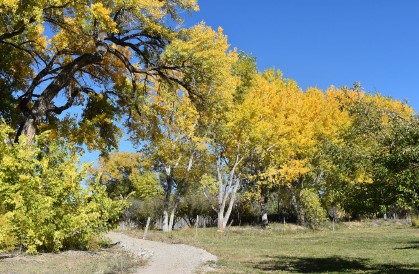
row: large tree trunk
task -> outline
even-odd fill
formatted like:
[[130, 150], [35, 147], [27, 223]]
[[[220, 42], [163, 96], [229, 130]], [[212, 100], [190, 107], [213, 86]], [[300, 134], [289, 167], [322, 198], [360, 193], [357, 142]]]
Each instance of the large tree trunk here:
[[[96, 39], [96, 48], [95, 52], [82, 54], [71, 62], [63, 66], [59, 72], [33, 103], [33, 106], [30, 110], [25, 103], [20, 106], [22, 112], [25, 116], [25, 120], [16, 133], [15, 141], [18, 142], [21, 135], [25, 135], [28, 139], [28, 143], [30, 144], [34, 142], [37, 131], [37, 126], [47, 114], [49, 112], [53, 112], [59, 114], [73, 104], [74, 96], [77, 94], [71, 94], [71, 97], [65, 105], [61, 107], [56, 107], [53, 101], [59, 93], [62, 90], [68, 86], [74, 75], [76, 73], [85, 67], [90, 65], [100, 63], [103, 59], [108, 51], [108, 47], [104, 40], [106, 37], [106, 33], [100, 33]], [[26, 97], [24, 99], [28, 104], [32, 99], [33, 93], [36, 88], [39, 87], [40, 81], [44, 75], [52, 67], [55, 56], [50, 64], [36, 76], [30, 87], [28, 88]]]
[[22, 126], [21, 125], [22, 128], [17, 132], [15, 142], [17, 142], [19, 141], [19, 137], [22, 135], [26, 136], [28, 144], [33, 144], [35, 141], [36, 132], [35, 119], [33, 118], [28, 118], [28, 120], [27, 118]]
[[219, 232], [223, 232], [225, 228], [226, 224], [224, 222], [224, 214], [223, 210], [219, 210], [218, 212], [217, 223], [217, 227]]
[[169, 217], [168, 210], [169, 212], [168, 206], [169, 208], [169, 202], [165, 202], [167, 201], [166, 197], [164, 202], [163, 217], [163, 222], [162, 231], [165, 232], [169, 232]]

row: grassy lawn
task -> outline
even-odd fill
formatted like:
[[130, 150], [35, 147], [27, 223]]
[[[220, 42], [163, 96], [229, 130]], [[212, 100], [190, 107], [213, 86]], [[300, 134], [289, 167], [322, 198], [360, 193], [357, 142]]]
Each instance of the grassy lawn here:
[[56, 254], [52, 253], [39, 254], [34, 256], [22, 255], [11, 257], [4, 255], [0, 257], [0, 273], [21, 274], [37, 273], [47, 274], [70, 273], [74, 274], [109, 273], [131, 273], [137, 268], [145, 264], [145, 262], [131, 256], [119, 247], [113, 247], [98, 252], [68, 251]]
[[[378, 223], [354, 223], [340, 224], [335, 232], [325, 228], [321, 231], [299, 230], [295, 227], [287, 226], [284, 235], [282, 225], [274, 224], [267, 230], [263, 230], [257, 227], [231, 227], [226, 234], [217, 233], [215, 228], [208, 228], [198, 229], [197, 235], [195, 229], [186, 229], [172, 232], [169, 236], [156, 231], [148, 232], [148, 239], [158, 240], [176, 243], [185, 243], [200, 247], [218, 256], [219, 260], [217, 266], [219, 273], [256, 273], [269, 272], [292, 273], [419, 273], [419, 229], [401, 223], [387, 222]], [[142, 237], [142, 231], [129, 231], [132, 236]]]

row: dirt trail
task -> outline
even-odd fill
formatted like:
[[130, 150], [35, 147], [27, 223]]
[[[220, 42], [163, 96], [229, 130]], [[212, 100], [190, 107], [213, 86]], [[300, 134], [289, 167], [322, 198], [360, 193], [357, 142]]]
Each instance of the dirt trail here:
[[148, 273], [153, 274], [178, 273], [184, 274], [188, 273], [205, 272], [210, 268], [205, 269], [204, 264], [210, 261], [216, 261], [217, 257], [202, 249], [182, 244], [170, 244], [133, 238], [123, 234], [115, 232], [110, 232], [106, 235], [114, 242], [120, 242], [120, 245], [127, 250], [137, 256], [149, 258], [147, 266], [143, 268], [138, 269], [136, 273]]

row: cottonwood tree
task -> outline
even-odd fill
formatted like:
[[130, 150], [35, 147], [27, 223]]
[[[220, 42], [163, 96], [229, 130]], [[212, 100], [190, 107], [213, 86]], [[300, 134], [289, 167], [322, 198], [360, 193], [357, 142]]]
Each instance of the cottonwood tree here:
[[[310, 187], [310, 183], [304, 185], [303, 181], [309, 172], [314, 173], [314, 169], [311, 163], [317, 150], [318, 144], [324, 139], [336, 141], [340, 129], [348, 124], [348, 118], [340, 109], [336, 100], [331, 100], [332, 96], [317, 89], [311, 88], [304, 93], [293, 80], [282, 78], [282, 73], [269, 70], [254, 77], [254, 82], [244, 101], [245, 109], [248, 113], [248, 122], [253, 125], [251, 138], [253, 143], [251, 157], [248, 165], [250, 175], [247, 195], [261, 203], [263, 224], [267, 223], [266, 203], [268, 202], [269, 192], [281, 186], [285, 186], [289, 193], [291, 203], [300, 222], [304, 224], [304, 213], [301, 193], [301, 189]], [[316, 177], [320, 177], [321, 171], [314, 177], [313, 182], [317, 181]], [[315, 197], [312, 195], [305, 195], [309, 197]]]
[[213, 173], [207, 173], [201, 180], [204, 193], [209, 200], [213, 209], [217, 214], [217, 225], [219, 231], [224, 231], [228, 223], [234, 205], [236, 201], [236, 194], [245, 178], [243, 164], [249, 156], [251, 145], [251, 135], [252, 125], [246, 121], [246, 116], [242, 115], [244, 110], [241, 104], [237, 104], [233, 103], [233, 96], [230, 99], [225, 101], [225, 111], [216, 118], [210, 125], [208, 131], [208, 151], [211, 153], [209, 166], [213, 169]]
[[[344, 88], [332, 91], [342, 108], [349, 113], [351, 122], [349, 127], [341, 133], [342, 142], [332, 144], [325, 142], [322, 149], [322, 154], [318, 157], [324, 170], [323, 190], [326, 203], [338, 205], [350, 213], [357, 214], [366, 214], [374, 212], [386, 213], [390, 207], [396, 207], [397, 194], [404, 195], [393, 187], [395, 182], [393, 175], [398, 173], [396, 165], [388, 165], [387, 159], [392, 159], [399, 151], [403, 151], [404, 141], [398, 142], [415, 130], [398, 130], [404, 127], [414, 129], [414, 124], [413, 110], [402, 102], [376, 94], [368, 94], [357, 85], [352, 89]], [[414, 175], [414, 165], [406, 164], [406, 171]], [[400, 187], [408, 192], [415, 187]], [[399, 135], [400, 139], [395, 136]]]
[[[162, 174], [165, 179], [162, 183], [165, 194], [163, 212], [163, 231], [171, 231], [174, 221], [175, 213], [182, 195], [188, 191], [189, 186], [192, 182], [196, 172], [193, 168], [196, 160], [206, 148], [203, 144], [205, 140], [205, 125], [218, 112], [223, 112], [221, 106], [226, 93], [230, 92], [231, 88], [235, 86], [235, 78], [231, 73], [231, 68], [238, 56], [235, 51], [229, 51], [227, 40], [220, 29], [216, 32], [206, 26], [200, 25], [194, 29], [194, 34], [188, 43], [171, 43], [170, 50], [165, 51], [165, 56], [177, 62], [184, 59], [191, 60], [195, 58], [200, 64], [200, 68], [213, 75], [212, 79], [201, 79], [202, 75], [196, 73], [191, 81], [202, 81], [201, 85], [195, 88], [204, 97], [197, 103], [194, 97], [188, 96], [187, 91], [184, 87], [175, 86], [161, 81], [154, 81], [153, 89], [138, 108], [130, 113], [131, 118], [127, 123], [135, 143], [143, 143], [142, 151], [153, 160], [154, 169]], [[174, 193], [174, 200], [169, 215], [170, 201]], [[200, 47], [200, 52], [195, 50]]]
[[[181, 197], [189, 182], [188, 178], [194, 163], [195, 157], [197, 153], [197, 146], [195, 134], [198, 116], [198, 113], [188, 97], [184, 96], [178, 96], [175, 91], [165, 88], [161, 88], [159, 92], [151, 95], [147, 104], [143, 105], [144, 113], [141, 117], [137, 116], [133, 119], [131, 127], [134, 133], [133, 138], [134, 142], [144, 142], [141, 151], [150, 159], [154, 171], [160, 174], [160, 180], [164, 191], [163, 212], [163, 231], [168, 232], [172, 230], [175, 214]], [[171, 212], [169, 212], [172, 198]]]
[[[15, 141], [19, 140], [19, 135], [25, 135], [31, 143], [37, 133], [49, 129], [52, 137], [60, 135], [79, 143], [85, 143], [89, 149], [111, 150], [117, 146], [117, 140], [122, 133], [114, 121], [122, 116], [129, 119], [132, 112], [136, 112], [157, 82], [164, 82], [182, 90], [196, 102], [203, 100], [208, 92], [202, 93], [201, 85], [208, 85], [223, 76], [217, 73], [223, 69], [227, 48], [218, 46], [226, 40], [222, 35], [201, 24], [187, 29], [177, 27], [181, 21], [179, 13], [199, 10], [195, 0], [131, 1], [68, 1], [62, 0], [22, 1], [0, 1], [0, 49], [2, 60], [0, 71], [0, 90], [2, 98], [0, 115], [16, 130]], [[79, 115], [71, 115], [65, 110], [78, 109]]]

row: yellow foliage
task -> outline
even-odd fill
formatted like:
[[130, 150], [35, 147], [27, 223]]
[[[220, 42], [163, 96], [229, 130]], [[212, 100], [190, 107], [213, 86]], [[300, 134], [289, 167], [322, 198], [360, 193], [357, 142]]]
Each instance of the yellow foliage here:
[[291, 160], [281, 166], [279, 170], [280, 175], [283, 177], [284, 181], [285, 182], [289, 183], [296, 180], [297, 179], [301, 176], [305, 174], [310, 170], [307, 166], [307, 160], [305, 159], [303, 160]]
[[205, 190], [207, 193], [213, 196], [214, 196], [218, 193], [219, 187], [219, 183], [214, 177], [207, 174], [205, 174], [201, 177], [200, 181], [200, 185], [201, 189]]
[[112, 10], [108, 8], [104, 7], [103, 3], [99, 2], [92, 4], [89, 8], [89, 10], [95, 20], [99, 21], [99, 25], [100, 31], [106, 31], [114, 33], [118, 33], [117, 25], [116, 23], [111, 16], [111, 14]]

